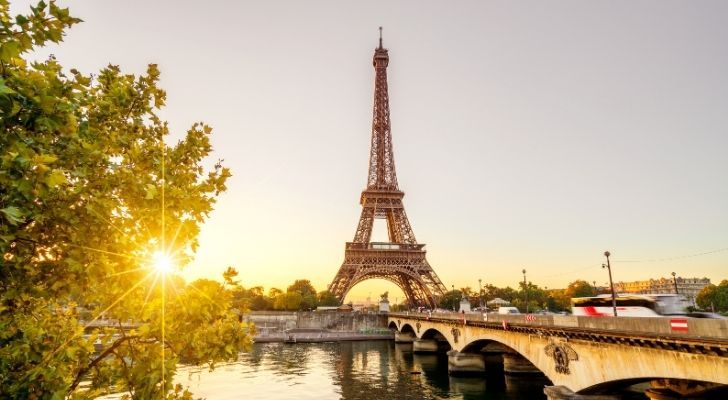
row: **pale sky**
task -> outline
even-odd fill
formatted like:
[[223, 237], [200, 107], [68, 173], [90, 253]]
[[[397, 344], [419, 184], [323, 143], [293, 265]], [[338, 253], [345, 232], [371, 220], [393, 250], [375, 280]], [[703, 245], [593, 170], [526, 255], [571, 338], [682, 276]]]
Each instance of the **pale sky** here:
[[[551, 288], [563, 287], [577, 278], [606, 283], [603, 250], [612, 251], [614, 280], [629, 281], [670, 275], [708, 277], [715, 282], [728, 278], [728, 4], [724, 1], [367, 1], [138, 1], [82, 0], [61, 2], [85, 22], [72, 28], [62, 45], [42, 50], [37, 57], [53, 53], [63, 65], [91, 73], [112, 62], [128, 72], [142, 73], [147, 63], [158, 63], [169, 99], [163, 113], [177, 138], [196, 120], [213, 126], [214, 159], [223, 158], [234, 174], [202, 232], [197, 260], [183, 271], [186, 278], [218, 277], [229, 264], [239, 270], [244, 286], [285, 287], [297, 278], [306, 278], [323, 291], [343, 261], [345, 241], [352, 241], [360, 212], [359, 197], [366, 184], [372, 111], [374, 71], [370, 62], [380, 26], [384, 26], [384, 44], [390, 51], [389, 88], [396, 167], [405, 206], [418, 241], [427, 244], [429, 262], [448, 288], [489, 283], [516, 286], [525, 267], [532, 283]], [[355, 287], [349, 297], [355, 301], [387, 290], [401, 297], [390, 283], [371, 281]], [[26, 7], [26, 1], [14, 3], [14, 10]], [[723, 250], [693, 258], [684, 256]]]

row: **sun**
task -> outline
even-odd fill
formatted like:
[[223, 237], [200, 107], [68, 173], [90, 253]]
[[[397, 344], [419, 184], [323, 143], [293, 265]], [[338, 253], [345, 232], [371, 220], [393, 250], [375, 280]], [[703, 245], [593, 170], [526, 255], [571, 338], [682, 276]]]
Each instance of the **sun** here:
[[171, 272], [173, 268], [173, 264], [172, 260], [170, 256], [161, 251], [156, 251], [153, 255], [153, 267], [159, 272], [165, 274]]

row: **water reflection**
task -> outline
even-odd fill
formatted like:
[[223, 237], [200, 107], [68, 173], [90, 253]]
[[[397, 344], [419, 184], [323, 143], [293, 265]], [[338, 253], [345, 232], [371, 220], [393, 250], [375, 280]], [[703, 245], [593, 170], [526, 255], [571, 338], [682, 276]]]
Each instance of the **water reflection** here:
[[176, 381], [189, 387], [195, 397], [205, 397], [211, 399], [228, 399], [253, 398], [266, 400], [287, 399], [333, 399], [354, 400], [375, 399], [379, 400], [394, 399], [532, 399], [543, 398], [543, 383], [533, 378], [506, 377], [497, 373], [487, 373], [483, 377], [465, 378], [450, 377], [447, 372], [447, 355], [413, 354], [411, 344], [400, 345], [385, 341], [374, 341], [291, 345], [276, 343], [255, 345], [252, 351], [241, 356], [240, 362], [223, 365], [214, 370], [190, 368], [181, 369]]

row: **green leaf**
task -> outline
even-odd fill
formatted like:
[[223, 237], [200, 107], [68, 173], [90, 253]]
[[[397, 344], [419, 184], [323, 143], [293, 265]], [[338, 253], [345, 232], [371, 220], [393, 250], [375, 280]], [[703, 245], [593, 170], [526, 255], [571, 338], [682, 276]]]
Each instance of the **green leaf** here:
[[1, 77], [0, 78], [0, 95], [15, 94], [16, 92], [12, 89], [6, 86], [5, 83], [4, 79]]
[[146, 192], [145, 199], [150, 200], [150, 199], [154, 199], [157, 193], [157, 190], [155, 186], [151, 184], [147, 184], [146, 187]]
[[16, 225], [25, 221], [21, 211], [17, 207], [13, 206], [8, 206], [0, 210], [4, 214], [7, 221], [12, 225]]
[[67, 182], [66, 178], [62, 170], [55, 169], [46, 177], [45, 182], [48, 187], [54, 187]]
[[19, 43], [16, 41], [10, 41], [0, 44], [0, 60], [6, 62], [10, 61], [13, 58], [17, 57], [20, 52]]
[[48, 154], [39, 154], [41, 155], [36, 155], [33, 159], [34, 162], [38, 164], [49, 164], [54, 162], [58, 159], [56, 156]]

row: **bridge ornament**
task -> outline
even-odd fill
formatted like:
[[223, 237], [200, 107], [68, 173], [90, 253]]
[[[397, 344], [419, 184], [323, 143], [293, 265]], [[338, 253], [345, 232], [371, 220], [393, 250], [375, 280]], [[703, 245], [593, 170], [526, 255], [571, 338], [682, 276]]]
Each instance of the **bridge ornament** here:
[[555, 363], [555, 372], [568, 375], [570, 374], [569, 365], [569, 361], [578, 361], [578, 355], [575, 350], [565, 343], [551, 343], [544, 348], [546, 355], [554, 359]]
[[401, 330], [401, 320], [399, 319], [398, 318], [397, 323], [398, 326]]
[[454, 343], [458, 343], [459, 341], [460, 332], [458, 328], [453, 328], [452, 327], [451, 332], [453, 336]]
[[416, 325], [416, 329], [418, 334], [420, 333], [420, 329], [421, 325], [420, 322], [417, 322]]

